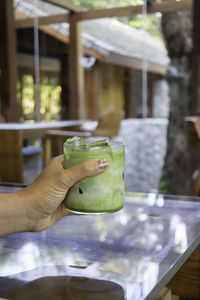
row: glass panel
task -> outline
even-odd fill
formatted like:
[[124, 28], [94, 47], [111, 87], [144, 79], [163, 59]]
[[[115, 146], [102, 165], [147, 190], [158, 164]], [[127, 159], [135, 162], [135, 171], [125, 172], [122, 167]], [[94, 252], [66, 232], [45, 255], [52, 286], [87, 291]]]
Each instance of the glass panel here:
[[102, 300], [107, 299], [134, 300], [155, 299], [159, 292], [177, 271], [199, 244], [200, 216], [200, 202], [188, 197], [184, 197], [184, 201], [177, 200], [172, 196], [164, 196], [153, 194], [145, 194], [127, 193], [124, 209], [116, 213], [96, 216], [72, 216], [64, 218], [47, 231], [42, 233], [23, 233], [1, 238], [2, 255], [0, 262], [0, 291], [3, 291], [5, 281], [10, 293], [15, 291], [13, 283], [17, 285], [21, 296], [28, 291], [29, 295], [36, 292], [44, 297], [47, 285], [53, 294], [63, 291], [63, 295], [68, 296], [72, 293], [90, 296]]
[[[39, 31], [30, 27], [17, 29], [18, 61], [19, 78], [17, 97], [22, 104], [22, 113], [20, 120], [35, 122], [38, 118], [42, 121], [65, 120], [72, 118], [70, 109], [75, 107], [74, 112], [81, 111], [81, 118], [98, 121], [100, 117], [109, 110], [124, 110], [126, 120], [122, 122], [118, 138], [124, 142], [127, 148], [126, 163], [126, 173], [127, 189], [131, 191], [140, 191], [147, 192], [157, 190], [163, 193], [187, 194], [191, 192], [191, 178], [199, 163], [199, 157], [196, 153], [189, 158], [187, 147], [187, 138], [184, 127], [185, 123], [184, 117], [188, 114], [188, 101], [190, 97], [189, 82], [190, 74], [189, 70], [192, 47], [192, 20], [191, 11], [147, 14], [147, 1], [127, 0], [112, 0], [108, 1], [94, 0], [68, 0], [68, 2], [82, 7], [86, 10], [101, 9], [133, 5], [140, 5], [142, 13], [131, 16], [87, 20], [79, 23], [81, 30], [81, 41], [83, 47], [77, 72], [82, 74], [79, 79], [80, 90], [79, 105], [73, 105], [75, 99], [70, 99], [70, 77], [72, 73], [69, 62], [69, 24], [64, 22], [39, 26]], [[19, 0], [14, 0], [17, 18], [46, 16], [70, 13], [67, 9], [43, 1]], [[22, 86], [22, 79], [25, 75], [32, 76], [34, 84], [34, 91], [27, 93], [27, 87]], [[39, 68], [36, 73], [36, 63], [35, 50], [37, 33], [38, 34]], [[39, 88], [40, 106], [37, 110], [37, 88]], [[184, 146], [180, 149], [175, 140], [181, 140]], [[174, 1], [174, 10], [178, 5], [178, 1]], [[178, 24], [174, 33], [174, 22]], [[156, 5], [162, 4], [161, 0]], [[195, 149], [190, 149], [193, 154]], [[30, 102], [35, 101], [34, 106]]]

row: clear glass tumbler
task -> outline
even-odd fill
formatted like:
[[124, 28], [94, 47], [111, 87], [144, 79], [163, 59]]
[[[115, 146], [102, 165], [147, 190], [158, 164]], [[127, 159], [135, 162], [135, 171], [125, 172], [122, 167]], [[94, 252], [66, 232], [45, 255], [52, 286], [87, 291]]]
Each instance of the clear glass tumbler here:
[[97, 213], [114, 212], [120, 210], [124, 204], [124, 175], [125, 153], [125, 149], [124, 144], [120, 142], [110, 141], [105, 138], [89, 138], [85, 139], [77, 137], [68, 140], [64, 144], [64, 167], [69, 168], [89, 159], [106, 158], [108, 161], [109, 166], [107, 170], [99, 175], [82, 179], [71, 187], [68, 192], [64, 201], [64, 206], [69, 210], [73, 212], [88, 213]]

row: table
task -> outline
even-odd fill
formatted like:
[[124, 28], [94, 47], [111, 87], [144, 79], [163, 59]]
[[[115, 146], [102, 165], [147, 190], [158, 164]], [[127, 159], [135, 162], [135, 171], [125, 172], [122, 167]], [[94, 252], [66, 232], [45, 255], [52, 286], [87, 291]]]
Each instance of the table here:
[[6, 182], [10, 182], [23, 183], [23, 156], [22, 152], [23, 144], [23, 140], [30, 138], [43, 137], [47, 129], [63, 129], [72, 130], [77, 127], [82, 125], [86, 121], [76, 120], [71, 120], [69, 121], [48, 122], [26, 123], [4, 123], [0, 124], [0, 177], [0, 181]]
[[[173, 294], [200, 298], [200, 198], [194, 198], [179, 196], [165, 196], [152, 193], [148, 194], [136, 193], [126, 193], [124, 209], [116, 213], [108, 214], [77, 216], [69, 216], [59, 221], [48, 230], [40, 233], [22, 233], [10, 235], [0, 239], [0, 297], [19, 293], [19, 299], [65, 299], [69, 299], [136, 300], [167, 299], [172, 298], [155, 298], [166, 285], [171, 289]], [[55, 298], [60, 294], [64, 298]]]

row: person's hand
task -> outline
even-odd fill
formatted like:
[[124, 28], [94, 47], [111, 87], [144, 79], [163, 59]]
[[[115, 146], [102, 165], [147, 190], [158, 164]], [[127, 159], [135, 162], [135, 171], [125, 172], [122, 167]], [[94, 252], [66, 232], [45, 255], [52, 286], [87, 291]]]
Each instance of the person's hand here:
[[32, 224], [31, 229], [33, 231], [39, 231], [44, 230], [48, 228], [58, 220], [64, 216], [71, 214], [63, 207], [62, 203], [69, 188], [78, 181], [84, 177], [93, 176], [100, 174], [106, 170], [108, 166], [107, 160], [103, 159], [95, 159], [87, 161], [66, 170], [63, 167], [63, 156], [59, 156], [59, 157], [52, 159], [48, 165], [33, 183], [23, 190], [17, 193], [22, 200], [23, 205], [28, 219], [30, 224]]

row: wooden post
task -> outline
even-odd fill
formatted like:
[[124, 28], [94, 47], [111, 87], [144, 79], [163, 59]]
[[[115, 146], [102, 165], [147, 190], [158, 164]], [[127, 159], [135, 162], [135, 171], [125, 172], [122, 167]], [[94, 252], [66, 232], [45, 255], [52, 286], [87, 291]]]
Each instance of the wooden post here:
[[60, 76], [62, 89], [61, 96], [61, 107], [62, 105], [61, 116], [62, 120], [66, 120], [69, 119], [69, 80], [69, 66], [68, 68], [69, 63], [68, 59], [67, 52], [68, 47], [66, 45], [66, 54], [61, 57], [61, 78]]
[[191, 114], [196, 114], [200, 112], [199, 105], [199, 99], [200, 95], [199, 91], [200, 83], [200, 33], [199, 35], [200, 29], [200, 1], [198, 0], [194, 0], [193, 3], [193, 49], [191, 59], [191, 77], [190, 82], [191, 94], [191, 98], [189, 104], [190, 115]]
[[200, 244], [191, 255], [188, 259], [174, 276], [167, 285], [171, 290], [173, 294], [179, 295], [183, 297], [193, 298], [196, 299], [200, 299]]
[[52, 157], [51, 144], [51, 138], [47, 135], [45, 135], [43, 139], [43, 144], [44, 150], [43, 154], [44, 166], [46, 166], [51, 158]]
[[156, 298], [155, 300], [172, 300], [171, 295], [171, 291], [170, 289], [165, 287], [165, 288], [162, 289], [162, 290]]
[[92, 120], [97, 120], [99, 117], [99, 96], [100, 92], [99, 85], [99, 66], [97, 63], [94, 67], [88, 70], [86, 70], [85, 75], [85, 106], [87, 109], [86, 114], [86, 118]]
[[70, 23], [69, 21], [70, 27], [70, 32], [69, 55], [69, 82], [70, 82], [69, 86], [70, 94], [69, 115], [70, 119], [83, 119], [84, 117], [84, 74], [83, 69], [80, 64], [80, 58], [82, 55], [82, 50], [80, 31], [80, 25], [75, 19], [76, 14], [74, 13], [70, 13]]
[[19, 113], [19, 108], [16, 101], [16, 88], [17, 74], [16, 37], [15, 25], [14, 21], [13, 0], [1, 0], [0, 3], [0, 98], [2, 113], [7, 121], [18, 121], [20, 112]]

